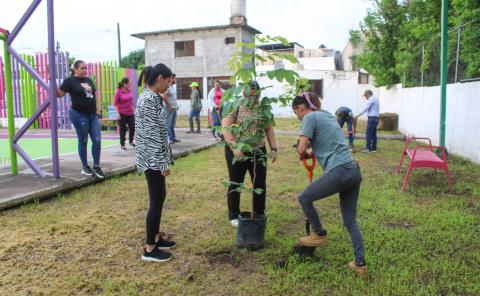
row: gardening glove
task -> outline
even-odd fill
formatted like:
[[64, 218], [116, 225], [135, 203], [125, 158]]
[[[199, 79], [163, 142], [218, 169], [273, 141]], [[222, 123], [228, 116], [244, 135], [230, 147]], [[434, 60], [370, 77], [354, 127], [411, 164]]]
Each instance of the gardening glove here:
[[299, 154], [299, 159], [302, 161], [307, 159], [311, 159], [312, 157], [312, 153], [310, 149], [310, 151], [306, 150], [308, 151], [303, 152], [305, 153]]
[[271, 153], [272, 163], [274, 163], [276, 161], [277, 157], [277, 152], [276, 150], [272, 150]]

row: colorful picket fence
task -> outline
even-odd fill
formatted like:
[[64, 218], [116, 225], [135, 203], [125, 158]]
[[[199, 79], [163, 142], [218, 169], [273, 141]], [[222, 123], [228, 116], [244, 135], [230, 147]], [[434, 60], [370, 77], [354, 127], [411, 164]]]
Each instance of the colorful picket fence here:
[[136, 69], [125, 68], [121, 68], [116, 65], [116, 63], [108, 62], [104, 63], [91, 63], [87, 64], [87, 70], [88, 76], [92, 78], [97, 88], [96, 96], [102, 103], [103, 116], [107, 111], [109, 106], [113, 105], [114, 101], [114, 96], [118, 86], [118, 82], [125, 77], [129, 78], [131, 85], [133, 96], [134, 96], [133, 101], [134, 107], [136, 104], [138, 89], [138, 75]]
[[[102, 110], [102, 115], [108, 116], [108, 107], [114, 103], [114, 95], [120, 80], [124, 77], [128, 77], [131, 82], [131, 86], [134, 97], [134, 104], [136, 104], [138, 89], [138, 74], [136, 69], [124, 68], [118, 67], [116, 63], [106, 62], [102, 63], [88, 63], [87, 68], [88, 76], [92, 78], [96, 86], [97, 102], [101, 102]], [[15, 118], [29, 118], [45, 100], [48, 100], [47, 91], [40, 86], [36, 81], [16, 60], [12, 59], [12, 67], [14, 106], [14, 114]], [[48, 69], [48, 57], [47, 53], [40, 53], [33, 55], [21, 55], [39, 74], [46, 82], [51, 78]], [[57, 74], [56, 78], [59, 86], [66, 77], [70, 76], [69, 54], [64, 52], [57, 52], [55, 61]], [[58, 123], [60, 129], [71, 129], [72, 127], [69, 117], [70, 99], [68, 95], [58, 100]], [[6, 103], [4, 65], [2, 58], [0, 56], [0, 118], [7, 118]], [[34, 127], [49, 129], [51, 122], [51, 112], [49, 107], [42, 114], [34, 125]]]

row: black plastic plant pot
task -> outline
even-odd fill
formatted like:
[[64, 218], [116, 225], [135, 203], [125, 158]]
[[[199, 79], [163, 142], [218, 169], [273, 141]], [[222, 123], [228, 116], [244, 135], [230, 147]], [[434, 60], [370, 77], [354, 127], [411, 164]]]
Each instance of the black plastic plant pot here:
[[238, 248], [245, 248], [249, 250], [258, 250], [264, 247], [264, 238], [267, 219], [265, 215], [251, 217], [251, 212], [242, 212], [239, 216], [238, 220], [237, 235], [236, 244]]

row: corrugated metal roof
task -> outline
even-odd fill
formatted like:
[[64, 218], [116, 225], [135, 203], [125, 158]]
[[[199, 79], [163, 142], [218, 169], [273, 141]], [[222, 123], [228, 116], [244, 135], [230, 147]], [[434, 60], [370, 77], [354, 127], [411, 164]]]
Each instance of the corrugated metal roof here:
[[288, 50], [293, 49], [295, 44], [303, 48], [303, 46], [296, 42], [291, 42], [287, 45], [283, 44], [284, 43], [267, 44], [256, 46], [259, 48], [265, 51], [275, 51]]

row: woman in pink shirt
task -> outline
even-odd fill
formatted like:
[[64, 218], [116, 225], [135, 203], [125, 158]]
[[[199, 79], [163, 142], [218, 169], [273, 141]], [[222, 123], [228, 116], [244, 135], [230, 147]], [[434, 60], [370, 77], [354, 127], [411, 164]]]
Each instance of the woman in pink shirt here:
[[125, 77], [120, 82], [114, 98], [114, 106], [116, 111], [119, 116], [120, 138], [121, 149], [126, 150], [125, 144], [127, 127], [128, 124], [129, 136], [129, 143], [131, 146], [135, 146], [134, 141], [135, 125], [134, 112], [133, 101], [133, 97], [132, 92], [130, 88], [130, 83], [129, 79]]
[[[216, 80], [214, 83], [214, 88], [211, 89], [208, 95], [209, 108], [211, 109], [212, 137], [216, 140], [220, 140], [221, 136], [218, 129], [221, 125], [221, 101], [224, 90], [221, 86], [220, 81]], [[218, 134], [218, 138], [217, 135], [215, 135]]]

